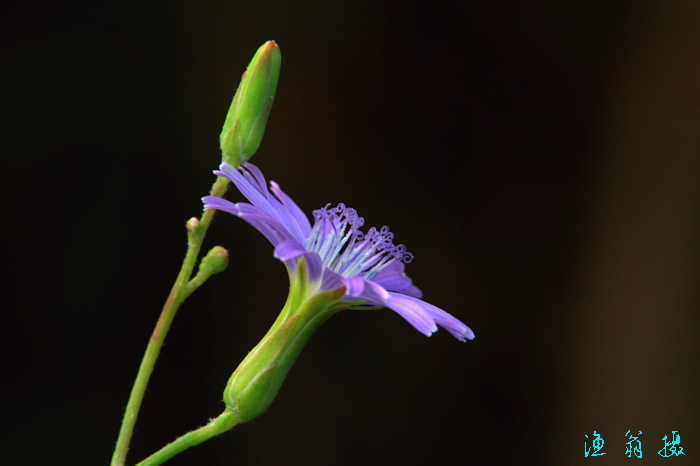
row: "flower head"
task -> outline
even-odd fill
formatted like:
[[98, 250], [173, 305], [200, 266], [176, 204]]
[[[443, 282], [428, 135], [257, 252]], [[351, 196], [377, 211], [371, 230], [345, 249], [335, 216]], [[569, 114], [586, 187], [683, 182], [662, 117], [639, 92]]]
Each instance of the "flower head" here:
[[[275, 247], [274, 255], [285, 263], [293, 281], [301, 268], [308, 275], [304, 278], [306, 299], [325, 292], [344, 288], [344, 293], [336, 301], [348, 308], [386, 307], [395, 311], [422, 333], [429, 336], [441, 326], [461, 341], [474, 338], [474, 333], [463, 323], [446, 312], [420, 299], [423, 294], [404, 273], [405, 265], [414, 258], [403, 245], [393, 245], [394, 236], [386, 226], [379, 229], [371, 228], [364, 234], [360, 229], [365, 221], [354, 210], [340, 203], [335, 207], [328, 205], [313, 212], [314, 226], [289, 196], [285, 194], [275, 182], [271, 182], [268, 190], [265, 178], [256, 166], [246, 163], [237, 169], [225, 162], [215, 174], [230, 179], [250, 203], [234, 203], [212, 195], [203, 198], [205, 207], [226, 211], [243, 219], [260, 231]], [[305, 258], [305, 267], [299, 267], [299, 259]]]

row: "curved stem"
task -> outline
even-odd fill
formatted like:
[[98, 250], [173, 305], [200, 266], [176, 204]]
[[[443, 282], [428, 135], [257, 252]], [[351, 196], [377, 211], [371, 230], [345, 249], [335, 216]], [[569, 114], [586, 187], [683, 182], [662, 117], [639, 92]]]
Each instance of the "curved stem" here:
[[186, 434], [176, 440], [137, 464], [137, 466], [158, 466], [179, 453], [191, 447], [199, 444], [234, 427], [238, 422], [233, 412], [226, 411], [218, 417], [211, 420], [208, 424]]
[[[188, 250], [177, 278], [154, 329], [150, 339], [139, 369], [125, 412], [115, 450], [112, 459], [111, 466], [123, 466], [125, 461], [133, 431], [146, 388], [164, 340], [177, 311], [184, 300], [201, 283], [191, 284], [190, 279], [200, 251], [204, 237], [215, 213], [215, 209], [206, 209], [197, 227], [188, 231]], [[218, 177], [211, 190], [211, 195], [222, 197], [230, 180], [222, 177]]]

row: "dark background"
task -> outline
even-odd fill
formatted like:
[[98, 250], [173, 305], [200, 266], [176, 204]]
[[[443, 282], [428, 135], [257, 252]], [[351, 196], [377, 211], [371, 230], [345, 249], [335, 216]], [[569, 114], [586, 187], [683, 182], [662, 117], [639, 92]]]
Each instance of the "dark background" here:
[[[3, 291], [0, 463], [4, 465], [108, 465], [127, 399], [142, 353], [186, 250], [184, 222], [201, 212], [200, 197], [208, 193], [219, 159], [218, 134], [239, 78], [258, 46], [272, 38], [282, 47], [283, 63], [277, 98], [260, 151], [252, 160], [307, 212], [331, 202], [355, 207], [371, 226], [388, 225], [416, 257], [407, 271], [430, 301], [472, 326], [477, 339], [462, 345], [442, 329], [428, 340], [390, 310], [340, 313], [314, 334], [268, 413], [171, 460], [171, 465], [422, 465], [437, 464], [508, 465], [615, 464], [624, 460], [625, 432], [643, 430], [644, 464], [696, 464], [700, 457], [698, 350], [700, 257], [700, 10], [694, 1], [520, 1], [401, 2], [300, 0], [232, 2], [108, 1], [48, 5], [28, 2], [5, 4], [1, 22], [0, 132], [3, 233]], [[207, 283], [180, 308], [143, 403], [128, 462], [132, 464], [223, 411], [222, 390], [233, 369], [265, 332], [286, 300], [287, 274], [263, 236], [233, 216], [218, 215], [204, 248], [219, 244], [231, 250], [230, 268]], [[687, 457], [663, 459], [656, 453], [672, 430], [680, 431]], [[606, 457], [584, 458], [582, 444], [594, 430], [604, 436]]]

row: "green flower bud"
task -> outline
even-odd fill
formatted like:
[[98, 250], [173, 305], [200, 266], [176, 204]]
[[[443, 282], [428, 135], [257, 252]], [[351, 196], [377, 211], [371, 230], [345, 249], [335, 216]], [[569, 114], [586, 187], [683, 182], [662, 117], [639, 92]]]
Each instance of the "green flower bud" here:
[[[220, 246], [214, 246], [207, 254], [200, 263], [196, 276], [189, 281], [182, 294], [182, 298], [185, 299], [205, 282], [213, 275], [222, 272], [227, 268], [228, 262], [228, 251], [224, 248]], [[187, 224], [190, 241], [193, 241], [200, 223], [196, 218], [192, 218]]]
[[220, 137], [220, 143], [223, 155], [223, 161], [236, 167], [248, 160], [257, 150], [261, 142], [274, 99], [281, 65], [281, 55], [278, 45], [273, 41], [268, 41], [258, 49], [242, 78], [227, 115]]
[[289, 371], [305, 344], [316, 329], [328, 318], [335, 313], [348, 307], [347, 303], [337, 304], [346, 292], [344, 287], [310, 295], [306, 262], [302, 257], [298, 264], [298, 278], [293, 284], [285, 307], [271, 329], [258, 345], [249, 353], [230, 378], [224, 391], [224, 399], [228, 410], [233, 411], [240, 423], [246, 422], [265, 412], [276, 396]]
[[186, 224], [187, 231], [189, 236], [193, 237], [196, 233], [198, 229], [199, 225], [199, 219], [195, 217], [192, 217]]
[[220, 246], [214, 246], [202, 260], [200, 265], [198, 274], [205, 274], [207, 277], [224, 271], [228, 264], [228, 251], [224, 248]]

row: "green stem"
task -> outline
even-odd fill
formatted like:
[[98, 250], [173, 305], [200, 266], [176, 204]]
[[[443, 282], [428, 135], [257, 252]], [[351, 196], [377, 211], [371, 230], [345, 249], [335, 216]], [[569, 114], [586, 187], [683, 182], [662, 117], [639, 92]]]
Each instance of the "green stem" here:
[[182, 291], [183, 296], [183, 300], [187, 298], [207, 280], [214, 274], [209, 271], [209, 273], [203, 273], [200, 265], [200, 269], [196, 276], [189, 281], [187, 285]]
[[183, 451], [191, 447], [199, 444], [234, 427], [238, 422], [233, 412], [227, 410], [216, 418], [211, 420], [208, 424], [186, 434], [161, 449], [141, 462], [136, 466], [157, 466]]
[[[133, 431], [146, 388], [164, 340], [177, 311], [186, 297], [202, 283], [190, 283], [190, 278], [198, 257], [206, 233], [215, 213], [215, 209], [206, 209], [198, 225], [190, 229], [188, 224], [188, 248], [186, 256], [174, 285], [167, 299], [161, 314], [150, 339], [139, 369], [125, 412], [115, 450], [112, 459], [111, 466], [123, 466], [125, 461]], [[211, 190], [211, 196], [224, 196], [229, 180], [222, 177], [218, 177]]]

